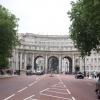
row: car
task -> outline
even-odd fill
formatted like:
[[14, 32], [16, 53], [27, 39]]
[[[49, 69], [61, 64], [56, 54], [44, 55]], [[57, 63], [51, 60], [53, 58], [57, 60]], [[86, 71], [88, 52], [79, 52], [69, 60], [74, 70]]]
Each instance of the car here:
[[43, 75], [44, 73], [45, 72], [41, 70], [37, 70], [39, 71], [36, 71], [36, 75]]
[[75, 74], [75, 78], [78, 79], [84, 79], [84, 74], [82, 72], [78, 72]]
[[33, 74], [32, 70], [27, 70], [26, 73], [26, 75], [33, 75]]

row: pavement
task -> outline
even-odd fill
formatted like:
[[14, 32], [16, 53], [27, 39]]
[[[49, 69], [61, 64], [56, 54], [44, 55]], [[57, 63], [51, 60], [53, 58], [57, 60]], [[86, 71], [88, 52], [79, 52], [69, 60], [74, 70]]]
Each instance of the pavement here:
[[17, 76], [19, 75], [10, 75], [6, 74], [4, 75], [0, 75], [0, 79], [7, 78], [9, 78]]

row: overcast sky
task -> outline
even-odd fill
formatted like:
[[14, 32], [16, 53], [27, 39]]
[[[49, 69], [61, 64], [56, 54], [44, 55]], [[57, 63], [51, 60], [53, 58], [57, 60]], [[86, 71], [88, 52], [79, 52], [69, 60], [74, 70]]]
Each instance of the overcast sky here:
[[69, 31], [70, 21], [67, 14], [67, 11], [70, 10], [71, 7], [70, 2], [73, 1], [77, 1], [75, 0], [0, 0], [0, 4], [1, 4], [8, 9], [9, 9], [10, 12], [16, 15], [16, 17], [20, 19], [18, 23], [19, 24], [18, 31], [20, 33], [31, 33], [38, 34], [55, 35], [64, 35], [69, 34]]

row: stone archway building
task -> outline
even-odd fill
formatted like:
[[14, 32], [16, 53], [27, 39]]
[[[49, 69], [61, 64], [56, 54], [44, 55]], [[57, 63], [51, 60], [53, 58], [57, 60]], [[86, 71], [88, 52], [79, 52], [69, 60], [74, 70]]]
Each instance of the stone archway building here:
[[34, 71], [34, 61], [35, 61], [34, 59], [39, 56], [43, 57], [45, 62], [45, 73], [47, 73], [48, 67], [48, 61], [49, 57], [54, 56], [57, 58], [58, 58], [59, 62], [58, 66], [59, 68], [59, 73], [63, 72], [62, 71], [62, 60], [64, 57], [69, 58], [70, 58], [71, 63], [69, 67], [71, 67], [70, 72], [75, 72], [75, 66], [77, 65], [79, 66], [81, 71], [85, 70], [83, 68], [83, 64], [84, 66], [82, 59], [80, 58], [80, 54], [76, 48], [74, 46], [72, 40], [68, 37], [70, 36], [64, 35], [66, 36], [58, 35], [41, 35], [29, 33], [25, 33], [27, 34], [20, 34], [19, 38], [20, 40], [21, 45], [17, 47], [15, 48], [17, 49], [13, 50], [13, 54], [12, 52], [13, 57], [10, 60], [10, 65], [8, 66], [12, 66], [13, 70], [18, 70], [20, 68], [21, 71], [26, 71], [26, 68], [27, 64], [31, 64], [32, 66], [32, 71]]

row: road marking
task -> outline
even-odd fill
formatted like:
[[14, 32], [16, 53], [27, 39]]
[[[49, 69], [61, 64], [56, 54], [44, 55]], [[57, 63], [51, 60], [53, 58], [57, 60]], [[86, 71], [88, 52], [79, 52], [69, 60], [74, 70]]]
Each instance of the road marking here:
[[49, 89], [50, 88], [47, 88], [41, 91], [39, 92], [41, 93]]
[[58, 78], [67, 91], [70, 95], [71, 93], [67, 88], [65, 84], [63, 82], [59, 77], [58, 75]]
[[72, 100], [76, 100], [73, 96], [72, 99]]
[[71, 94], [69, 90], [67, 89], [68, 94]]
[[52, 85], [53, 86], [51, 87], [56, 86], [60, 84], [56, 84]]
[[87, 83], [88, 85], [93, 86], [93, 84], [91, 83]]
[[38, 78], [37, 76], [36, 80], [40, 80], [39, 76]]
[[49, 92], [53, 92], [61, 94], [68, 94], [68, 93], [56, 92], [58, 91], [47, 90]]
[[51, 86], [54, 87], [64, 89], [66, 89], [64, 87], [60, 86]]
[[[30, 87], [39, 81], [40, 79], [38, 76], [35, 81], [28, 85]], [[43, 77], [45, 77], [44, 75]]]
[[[34, 95], [32, 95], [24, 99], [25, 100], [32, 99], [33, 100], [32, 97], [36, 96]], [[34, 100], [35, 100], [35, 99], [34, 98]]]
[[67, 98], [56, 96], [50, 95], [42, 93], [39, 94], [43, 95], [53, 97], [58, 98], [70, 100], [73, 100], [69, 98]]
[[29, 86], [31, 86], [38, 82], [39, 81], [34, 81], [34, 82], [28, 85]]
[[64, 84], [63, 86], [66, 88], [66, 86]]
[[[66, 89], [69, 94], [71, 94], [71, 93], [67, 88], [66, 86], [63, 82], [59, 77], [59, 76], [58, 74], [58, 78], [63, 85]], [[73, 96], [72, 99], [72, 100], [76, 100]]]
[[24, 90], [28, 88], [29, 87], [26, 87], [22, 89], [17, 92], [22, 92]]
[[12, 94], [12, 95], [4, 99], [5, 100], [7, 100], [16, 95], [14, 94]]
[[65, 90], [65, 89], [53, 88], [49, 88], [52, 89], [61, 90]]

